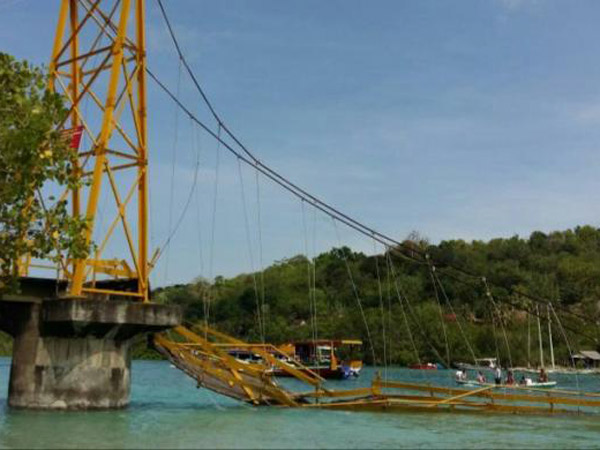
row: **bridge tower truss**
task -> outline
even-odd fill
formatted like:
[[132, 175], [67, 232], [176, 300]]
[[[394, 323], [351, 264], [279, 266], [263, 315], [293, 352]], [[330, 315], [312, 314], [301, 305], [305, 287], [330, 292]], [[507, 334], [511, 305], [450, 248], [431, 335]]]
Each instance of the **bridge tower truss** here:
[[[148, 301], [150, 263], [148, 256], [148, 181], [146, 76], [145, 0], [62, 0], [49, 69], [49, 87], [66, 96], [69, 116], [64, 129], [81, 131], [85, 137], [73, 169], [79, 173], [83, 182], [81, 187], [63, 193], [63, 199], [69, 200], [73, 216], [86, 217], [89, 223], [85, 236], [88, 242], [94, 241], [95, 247], [87, 259], [63, 261], [61, 277], [68, 280], [69, 292], [72, 296], [112, 296], [135, 297], [142, 301]], [[102, 227], [98, 226], [100, 210], [108, 202], [113, 210], [102, 214]], [[120, 255], [111, 259], [106, 258], [107, 248]], [[128, 282], [111, 282], [117, 280]]]

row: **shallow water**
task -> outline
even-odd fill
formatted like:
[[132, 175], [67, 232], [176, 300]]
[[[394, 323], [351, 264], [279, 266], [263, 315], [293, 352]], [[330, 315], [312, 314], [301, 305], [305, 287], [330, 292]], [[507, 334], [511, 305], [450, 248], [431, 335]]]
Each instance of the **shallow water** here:
[[[368, 413], [269, 408], [253, 408], [196, 388], [194, 382], [166, 362], [136, 361], [133, 365], [132, 399], [130, 408], [121, 411], [56, 413], [9, 410], [3, 405], [0, 410], [0, 448], [257, 448], [452, 448], [588, 448], [600, 446], [600, 416], [555, 417], [499, 415], [390, 413]], [[390, 378], [452, 384], [452, 371], [422, 372], [403, 369], [389, 370]], [[0, 401], [5, 406], [10, 364], [10, 359], [0, 358]], [[369, 384], [373, 369], [367, 369], [359, 379], [336, 382], [331, 385], [350, 388]], [[600, 391], [600, 375], [579, 376], [579, 385], [587, 390]], [[562, 388], [574, 388], [578, 385], [574, 376], [552, 376]]]

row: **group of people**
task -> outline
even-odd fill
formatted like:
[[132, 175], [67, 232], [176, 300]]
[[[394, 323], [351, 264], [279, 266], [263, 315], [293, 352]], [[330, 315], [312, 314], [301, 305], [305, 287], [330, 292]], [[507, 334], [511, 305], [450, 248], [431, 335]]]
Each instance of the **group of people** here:
[[[504, 384], [508, 386], [511, 386], [516, 384], [513, 371], [508, 368], [506, 378], [502, 384], [502, 370], [500, 367], [496, 367], [494, 371], [494, 382], [496, 385], [500, 385]], [[467, 374], [466, 370], [458, 370], [456, 373], [456, 380], [459, 382], [467, 382]], [[541, 367], [538, 378], [538, 382], [543, 383], [548, 382], [548, 377], [545, 369]], [[480, 370], [477, 374], [476, 381], [480, 384], [486, 384], [487, 380], [483, 372]], [[519, 384], [524, 386], [532, 383], [532, 380], [522, 375]]]

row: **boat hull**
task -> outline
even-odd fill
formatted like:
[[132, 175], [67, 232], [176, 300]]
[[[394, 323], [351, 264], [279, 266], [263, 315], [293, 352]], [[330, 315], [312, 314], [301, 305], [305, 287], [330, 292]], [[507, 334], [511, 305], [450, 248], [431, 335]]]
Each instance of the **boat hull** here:
[[[507, 387], [535, 388], [541, 388], [550, 389], [556, 387], [557, 382], [553, 381], [548, 382], [535, 382], [525, 385], [516, 384], [512, 385], [506, 385], [504, 384], [500, 386]], [[456, 380], [457, 384], [461, 385], [478, 387], [477, 386], [483, 387], [488, 386], [494, 386], [494, 383], [481, 383], [477, 381], [471, 380]]]
[[[600, 369], [582, 369], [564, 368], [558, 367], [553, 369], [551, 368], [545, 368], [546, 373], [551, 374], [574, 374], [583, 375], [596, 374], [600, 374]], [[517, 367], [512, 370], [520, 372], [539, 374], [539, 369], [528, 368], [524, 367]]]
[[[329, 367], [308, 367], [305, 369], [296, 369], [299, 371], [305, 373], [309, 373], [309, 371], [317, 374], [321, 377], [325, 379], [346, 379], [352, 377], [359, 377], [360, 369], [351, 368], [346, 368], [340, 367], [336, 369], [333, 369]], [[292, 377], [291, 374], [280, 369], [278, 369], [273, 371], [273, 375], [280, 377]]]
[[470, 364], [468, 363], [455, 363], [454, 366], [458, 369], [463, 370], [484, 371], [488, 371], [493, 370], [496, 368], [494, 367], [486, 366]]
[[438, 370], [438, 365], [430, 363], [426, 363], [428, 364], [414, 364], [410, 366], [409, 365], [409, 369], [418, 370]]

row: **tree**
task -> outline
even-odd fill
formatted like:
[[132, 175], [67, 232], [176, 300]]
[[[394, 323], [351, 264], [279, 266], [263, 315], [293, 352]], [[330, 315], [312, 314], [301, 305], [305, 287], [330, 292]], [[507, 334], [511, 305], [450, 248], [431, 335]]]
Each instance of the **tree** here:
[[61, 189], [70, 189], [79, 185], [80, 181], [72, 169], [72, 163], [77, 157], [77, 151], [69, 145], [68, 139], [63, 132], [59, 131], [67, 116], [67, 110], [62, 97], [47, 88], [47, 78], [43, 70], [4, 53], [0, 53], [0, 264], [0, 293], [16, 290], [18, 286], [18, 260], [27, 253], [36, 258], [50, 259], [58, 263], [62, 255], [67, 254], [73, 258], [85, 257], [88, 251], [83, 234], [86, 224], [83, 219], [72, 217], [67, 213], [67, 200], [55, 201], [53, 196], [42, 193], [47, 182]]

